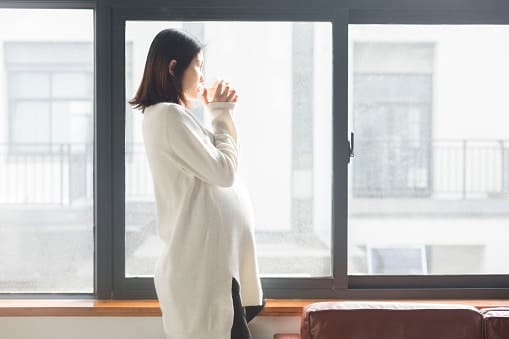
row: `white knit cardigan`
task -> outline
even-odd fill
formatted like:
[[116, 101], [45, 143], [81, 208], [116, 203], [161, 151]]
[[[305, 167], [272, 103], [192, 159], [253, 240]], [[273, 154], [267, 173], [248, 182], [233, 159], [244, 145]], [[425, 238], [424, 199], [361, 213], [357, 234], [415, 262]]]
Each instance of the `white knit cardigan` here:
[[232, 277], [239, 281], [241, 298], [243, 306], [262, 304], [263, 297], [257, 264], [254, 235], [254, 221], [250, 199], [238, 174], [239, 149], [236, 126], [233, 119], [234, 103], [214, 102], [205, 106], [210, 123], [210, 129], [201, 124], [190, 111], [180, 105], [172, 103], [159, 103], [145, 108], [142, 126], [144, 144], [152, 176], [156, 203], [157, 233], [165, 245], [155, 267], [154, 283], [162, 311], [164, 330], [168, 339], [229, 339], [233, 320], [233, 310], [231, 290]]

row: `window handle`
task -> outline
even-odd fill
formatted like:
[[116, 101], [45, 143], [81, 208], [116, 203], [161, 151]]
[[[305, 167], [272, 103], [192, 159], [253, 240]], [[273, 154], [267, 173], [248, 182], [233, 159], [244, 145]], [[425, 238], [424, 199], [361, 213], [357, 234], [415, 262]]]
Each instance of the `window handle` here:
[[350, 163], [350, 158], [353, 157], [354, 157], [354, 134], [355, 133], [351, 132], [350, 139], [348, 142], [349, 152], [348, 163]]

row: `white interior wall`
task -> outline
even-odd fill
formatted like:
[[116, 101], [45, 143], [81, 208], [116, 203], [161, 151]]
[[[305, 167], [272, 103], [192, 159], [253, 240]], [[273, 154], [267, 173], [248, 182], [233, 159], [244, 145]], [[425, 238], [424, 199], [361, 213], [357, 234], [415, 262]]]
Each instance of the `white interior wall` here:
[[[165, 339], [161, 317], [156, 317], [0, 317], [0, 339], [88, 339], [92, 338], [97, 339]], [[300, 317], [278, 316], [259, 316], [251, 321], [249, 325], [253, 339], [272, 339], [274, 333], [298, 333], [300, 329]]]

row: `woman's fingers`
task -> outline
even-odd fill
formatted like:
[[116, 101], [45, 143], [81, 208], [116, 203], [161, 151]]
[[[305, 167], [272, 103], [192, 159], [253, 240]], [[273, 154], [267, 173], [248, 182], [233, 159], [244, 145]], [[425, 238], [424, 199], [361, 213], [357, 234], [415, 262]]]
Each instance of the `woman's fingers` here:
[[225, 99], [226, 99], [230, 91], [230, 87], [226, 82], [224, 83], [223, 84], [223, 88], [222, 88], [223, 90], [221, 94], [222, 98]]
[[227, 101], [232, 101], [233, 99], [236, 95], [236, 93], [234, 89], [232, 90], [230, 90], [226, 98]]
[[234, 88], [232, 88], [229, 82], [224, 80], [220, 80], [222, 81], [218, 81], [216, 87], [215, 85], [215, 90], [212, 88], [209, 90], [214, 91], [213, 99], [209, 101], [222, 102], [234, 102], [236, 101], [238, 97]]
[[217, 84], [215, 92], [215, 98], [219, 98], [217, 97], [221, 96], [223, 89], [223, 81], [221, 81]]

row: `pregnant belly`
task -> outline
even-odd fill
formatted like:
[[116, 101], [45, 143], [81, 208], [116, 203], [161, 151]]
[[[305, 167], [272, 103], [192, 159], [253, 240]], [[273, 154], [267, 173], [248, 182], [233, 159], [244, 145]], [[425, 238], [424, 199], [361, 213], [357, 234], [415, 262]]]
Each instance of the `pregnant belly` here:
[[232, 187], [217, 187], [214, 194], [216, 203], [220, 213], [223, 223], [227, 227], [231, 227], [238, 230], [243, 229], [248, 229], [253, 227], [253, 219], [251, 202], [247, 193], [243, 186], [239, 183], [235, 183]]

